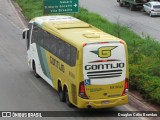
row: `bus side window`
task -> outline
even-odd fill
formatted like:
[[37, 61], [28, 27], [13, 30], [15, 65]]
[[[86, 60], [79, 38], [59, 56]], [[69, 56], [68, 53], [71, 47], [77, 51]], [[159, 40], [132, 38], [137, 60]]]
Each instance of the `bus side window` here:
[[38, 26], [34, 25], [33, 28], [32, 36], [31, 41], [31, 43], [37, 43], [37, 39], [38, 31]]
[[43, 40], [44, 44], [44, 48], [49, 51], [49, 33], [45, 31], [43, 31], [44, 33], [43, 37], [44, 39]]
[[76, 58], [77, 54], [75, 53], [77, 53], [77, 49], [75, 47], [71, 46], [70, 48], [71, 54], [70, 52], [71, 56], [70, 59], [71, 57], [70, 61], [71, 65], [70, 63], [71, 66], [75, 66], [76, 62]]
[[57, 57], [58, 57], [63, 60], [64, 60], [64, 42], [58, 38], [58, 39], [57, 43], [58, 42], [57, 47], [58, 51], [57, 49]]
[[69, 44], [65, 43], [64, 47], [65, 59], [64, 61], [68, 64], [70, 65], [72, 63], [70, 62], [71, 60], [70, 56], [71, 58], [70, 52], [70, 48], [71, 46]]
[[57, 41], [54, 36], [53, 37], [50, 33], [49, 38], [49, 51], [54, 55], [56, 55]]
[[41, 28], [40, 30], [39, 28], [37, 38], [37, 43], [42, 47], [44, 47], [44, 32]]

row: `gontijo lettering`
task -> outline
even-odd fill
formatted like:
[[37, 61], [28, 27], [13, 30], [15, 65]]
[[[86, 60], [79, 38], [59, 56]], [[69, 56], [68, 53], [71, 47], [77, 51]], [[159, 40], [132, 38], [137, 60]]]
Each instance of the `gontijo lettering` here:
[[85, 66], [85, 70], [98, 70], [111, 69], [120, 68], [124, 68], [125, 66], [125, 64], [123, 63], [113, 63], [111, 64], [106, 64], [92, 65], [87, 65]]
[[55, 66], [61, 71], [64, 73], [65, 72], [64, 65], [62, 64], [58, 61], [52, 57], [50, 55], [50, 63]]

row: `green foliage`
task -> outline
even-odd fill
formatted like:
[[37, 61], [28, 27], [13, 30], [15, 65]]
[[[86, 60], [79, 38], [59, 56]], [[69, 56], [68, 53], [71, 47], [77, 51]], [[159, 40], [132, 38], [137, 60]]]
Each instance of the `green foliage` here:
[[[108, 21], [104, 18], [94, 13], [89, 12], [85, 9], [81, 8], [78, 14], [76, 14], [76, 17], [95, 26], [100, 29], [110, 34], [118, 37], [126, 41], [126, 42], [128, 46], [129, 56], [129, 66], [130, 84], [130, 88], [138, 90], [147, 100], [156, 103], [160, 105], [160, 43], [147, 36], [144, 38], [142, 38], [127, 27], [123, 26], [121, 26], [117, 21], [117, 24], [114, 24]], [[19, 4], [23, 10], [23, 12], [27, 19], [29, 20], [34, 17], [43, 15], [42, 14], [42, 0], [16, 0]]]
[[40, 16], [42, 15], [43, 11], [42, 4], [42, 0], [16, 0], [22, 9], [23, 11], [23, 13], [27, 19], [28, 20], [29, 20], [35, 17]]

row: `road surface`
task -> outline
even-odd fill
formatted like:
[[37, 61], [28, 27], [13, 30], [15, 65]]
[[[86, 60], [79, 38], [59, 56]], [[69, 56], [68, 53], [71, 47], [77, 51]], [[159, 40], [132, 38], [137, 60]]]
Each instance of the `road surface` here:
[[96, 1], [90, 0], [80, 0], [80, 6], [84, 8], [86, 8], [90, 11], [97, 13], [103, 16], [108, 19], [108, 20], [112, 22], [117, 23], [117, 22], [121, 24], [129, 27], [130, 28], [138, 34], [142, 36], [148, 36], [148, 35], [154, 38], [158, 41], [160, 41], [160, 17], [149, 17], [149, 15], [144, 12], [140, 11], [131, 11], [126, 7], [119, 7], [119, 5], [117, 2], [117, 0], [94, 0]]
[[[22, 40], [21, 36], [24, 25], [22, 23], [17, 13], [11, 3], [10, 0], [0, 0], [1, 4], [0, 5], [0, 69], [1, 67], [0, 74], [0, 111], [77, 111], [77, 109], [73, 107], [74, 108], [70, 108], [64, 103], [60, 102], [56, 91], [45, 82], [41, 79], [37, 79], [27, 65], [26, 46], [26, 41]], [[129, 105], [125, 105], [117, 107], [113, 108], [107, 109], [105, 110], [112, 111], [137, 111], [137, 110]], [[91, 120], [106, 120], [106, 119], [105, 117], [95, 117], [83, 118], [83, 116], [79, 117], [57, 118], [55, 119], [75, 120], [73, 119], [80, 120], [86, 120], [84, 119]], [[145, 118], [140, 118], [136, 117], [128, 118], [120, 117], [122, 118], [115, 117], [110, 118], [108, 117], [107, 119], [111, 120], [129, 120], [140, 120]], [[46, 118], [49, 119], [54, 119], [52, 118]], [[14, 119], [17, 120], [17, 118]]]

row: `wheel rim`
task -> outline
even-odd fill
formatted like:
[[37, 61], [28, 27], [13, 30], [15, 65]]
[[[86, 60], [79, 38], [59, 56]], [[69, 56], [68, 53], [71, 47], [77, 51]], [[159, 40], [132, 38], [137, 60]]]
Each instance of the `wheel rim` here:
[[150, 11], [150, 17], [152, 17], [152, 13]]
[[72, 107], [72, 105], [69, 100], [68, 90], [66, 88], [65, 96], [66, 104], [70, 107]]
[[36, 76], [36, 65], [34, 63], [34, 73]]
[[68, 90], [66, 90], [66, 103], [69, 104], [70, 102], [69, 101]]
[[62, 91], [59, 87], [58, 93], [59, 93], [60, 100], [62, 100]]
[[129, 7], [131, 11], [134, 11], [134, 7], [136, 7], [132, 4], [130, 4]]
[[34, 70], [34, 74], [36, 77], [37, 78], [41, 77], [37, 74], [36, 68], [36, 64], [34, 62], [34, 67], [33, 72]]
[[63, 92], [60, 84], [58, 87], [58, 93], [60, 101], [64, 102], [65, 101], [64, 98]]

